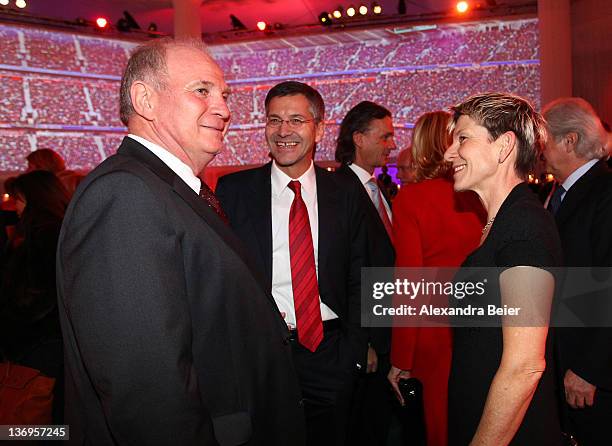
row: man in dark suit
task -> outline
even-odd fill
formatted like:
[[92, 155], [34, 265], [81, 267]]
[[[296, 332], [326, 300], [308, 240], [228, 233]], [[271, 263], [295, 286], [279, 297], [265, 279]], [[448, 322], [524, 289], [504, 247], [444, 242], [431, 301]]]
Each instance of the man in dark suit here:
[[[394, 267], [395, 253], [392, 242], [392, 223], [391, 205], [374, 175], [375, 168], [385, 166], [389, 155], [395, 149], [394, 132], [391, 114], [385, 107], [369, 101], [362, 101], [350, 110], [341, 123], [335, 155], [336, 161], [342, 163], [336, 174], [353, 183], [361, 190], [366, 206], [366, 224], [368, 236], [368, 257], [367, 266], [376, 267]], [[352, 440], [351, 444], [384, 444], [387, 436], [391, 410], [392, 397], [386, 377], [390, 367], [389, 355], [390, 347], [390, 328], [369, 328], [367, 376], [362, 376], [357, 396], [354, 400], [350, 436]]]
[[[552, 102], [543, 109], [549, 135], [544, 155], [549, 169], [559, 182], [549, 201], [548, 208], [554, 213], [561, 238], [566, 267], [612, 267], [612, 174], [605, 165], [605, 132], [593, 108], [581, 98], [562, 98]], [[559, 330], [557, 340], [558, 354], [564, 387], [568, 422], [567, 429], [576, 436], [580, 445], [588, 446], [609, 444], [612, 412], [612, 328], [568, 328]], [[610, 305], [611, 296], [607, 295], [600, 302], [604, 308], [584, 308], [590, 312], [601, 312]], [[589, 299], [589, 305], [597, 304], [598, 299]]]
[[301, 395], [292, 363], [287, 328], [239, 242], [224, 222], [221, 209], [209, 189], [205, 200], [198, 194], [203, 186], [197, 176], [222, 147], [230, 116], [226, 103], [228, 91], [222, 72], [199, 42], [163, 39], [139, 47], [130, 58], [121, 83], [121, 118], [130, 131], [116, 154], [96, 168], [81, 185], [67, 211], [59, 241], [57, 277], [61, 319], [66, 355], [66, 417], [72, 444], [113, 445], [269, 445], [302, 444], [305, 437]]
[[221, 178], [217, 187], [217, 193], [234, 230], [257, 258], [266, 279], [267, 286], [294, 334], [293, 355], [305, 402], [308, 445], [343, 445], [355, 375], [366, 367], [367, 333], [360, 325], [360, 271], [365, 262], [366, 241], [362, 190], [344, 179], [314, 165], [313, 160], [316, 143], [321, 140], [324, 130], [324, 103], [319, 93], [306, 84], [290, 81], [276, 85], [267, 94], [265, 104], [267, 122], [265, 132], [273, 161], [262, 167], [232, 174]]

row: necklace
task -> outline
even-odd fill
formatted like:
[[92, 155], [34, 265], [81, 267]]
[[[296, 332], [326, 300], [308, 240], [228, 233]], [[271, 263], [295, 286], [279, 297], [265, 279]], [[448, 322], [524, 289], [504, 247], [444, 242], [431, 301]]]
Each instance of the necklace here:
[[488, 229], [489, 231], [489, 229], [493, 223], [495, 219], [495, 217], [492, 217], [485, 225], [482, 230], [482, 231], [483, 236]]

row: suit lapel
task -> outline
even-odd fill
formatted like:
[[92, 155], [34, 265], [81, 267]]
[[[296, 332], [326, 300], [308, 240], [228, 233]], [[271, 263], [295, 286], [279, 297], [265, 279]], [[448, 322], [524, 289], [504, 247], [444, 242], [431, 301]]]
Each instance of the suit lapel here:
[[148, 168], [163, 181], [170, 185], [175, 193], [193, 209], [207, 224], [247, 265], [254, 273], [258, 270], [248, 261], [249, 257], [244, 251], [242, 245], [231, 230], [204, 201], [204, 200], [164, 163], [148, 149], [130, 138], [126, 137], [118, 150], [118, 154], [135, 158]]
[[264, 268], [264, 273], [269, 289], [271, 289], [272, 279], [272, 231], [271, 198], [271, 163], [257, 169], [252, 181], [246, 191], [247, 195], [246, 200], [254, 231], [253, 237], [257, 240]]
[[325, 265], [331, 246], [334, 246], [334, 231], [338, 228], [336, 223], [338, 209], [340, 209], [340, 205], [337, 191], [334, 185], [326, 174], [327, 172], [315, 165], [315, 170], [317, 190], [318, 220], [318, 267], [319, 271], [325, 270]]
[[564, 223], [567, 218], [575, 213], [575, 209], [581, 204], [590, 192], [594, 182], [597, 177], [606, 170], [603, 161], [600, 161], [595, 164], [581, 177], [575, 183], [566, 194], [556, 215], [556, 221], [559, 227]]

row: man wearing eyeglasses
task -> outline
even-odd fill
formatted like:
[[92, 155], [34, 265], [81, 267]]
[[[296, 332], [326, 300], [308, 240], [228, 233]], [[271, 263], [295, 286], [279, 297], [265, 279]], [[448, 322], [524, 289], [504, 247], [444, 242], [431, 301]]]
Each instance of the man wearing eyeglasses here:
[[292, 346], [293, 357], [303, 394], [307, 428], [307, 442], [311, 445], [344, 445], [349, 409], [356, 376], [365, 369], [367, 354], [367, 333], [360, 327], [360, 269], [366, 262], [365, 207], [362, 191], [351, 182], [314, 165], [313, 160], [316, 144], [321, 141], [324, 131], [324, 101], [316, 90], [301, 82], [289, 81], [278, 84], [269, 91], [265, 100], [266, 118], [265, 135], [273, 161], [262, 167], [232, 174], [219, 179], [217, 194], [234, 230], [250, 249], [260, 266], [271, 293], [291, 332], [287, 340]]

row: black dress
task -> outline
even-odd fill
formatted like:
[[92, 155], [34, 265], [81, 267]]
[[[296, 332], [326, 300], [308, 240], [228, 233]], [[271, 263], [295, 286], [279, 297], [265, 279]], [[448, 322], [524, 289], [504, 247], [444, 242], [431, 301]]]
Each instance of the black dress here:
[[[520, 266], [556, 267], [561, 265], [561, 245], [553, 218], [543, 207], [524, 182], [514, 188], [503, 203], [484, 243], [464, 260], [463, 267], [507, 267]], [[449, 446], [467, 446], [475, 434], [482, 415], [489, 388], [500, 363], [503, 348], [501, 328], [480, 328], [455, 328], [453, 332], [453, 353], [449, 385]], [[551, 347], [551, 337], [549, 332], [546, 353], [547, 366], [520, 427], [511, 444], [519, 446], [556, 446], [562, 444]], [[488, 297], [490, 302], [500, 305], [501, 299], [497, 285], [497, 295]]]

